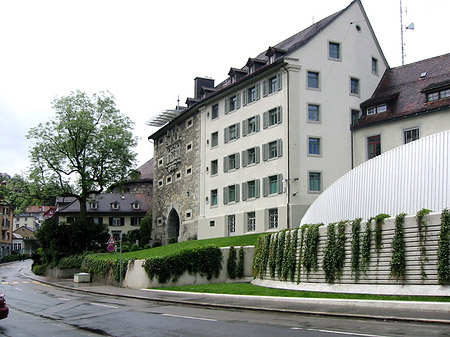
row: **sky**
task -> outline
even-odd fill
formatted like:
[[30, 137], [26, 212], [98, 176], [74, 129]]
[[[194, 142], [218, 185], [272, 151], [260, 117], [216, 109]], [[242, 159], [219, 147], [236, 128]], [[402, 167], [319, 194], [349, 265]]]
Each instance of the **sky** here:
[[[153, 157], [153, 145], [147, 137], [158, 129], [146, 125], [147, 121], [162, 110], [176, 108], [178, 96], [182, 106], [187, 98], [194, 96], [194, 78], [198, 76], [215, 78], [217, 84], [226, 78], [230, 67], [240, 68], [252, 57], [309, 26], [313, 23], [348, 6], [351, 0], [317, 0], [313, 1], [285, 0], [229, 0], [225, 1], [181, 0], [152, 1], [148, 0], [0, 0], [0, 171], [11, 175], [24, 174], [30, 165], [28, 155], [31, 144], [25, 137], [29, 129], [52, 118], [55, 114], [50, 104], [55, 98], [68, 95], [73, 91], [80, 90], [90, 94], [109, 90], [114, 96], [117, 107], [134, 121], [134, 133], [139, 139], [138, 145], [134, 150], [137, 154], [137, 167]], [[402, 0], [404, 27], [414, 22], [414, 29], [404, 32], [405, 63], [410, 63], [450, 52], [449, 29], [447, 25], [450, 0]], [[361, 0], [390, 67], [401, 66], [400, 17], [400, 0]]]

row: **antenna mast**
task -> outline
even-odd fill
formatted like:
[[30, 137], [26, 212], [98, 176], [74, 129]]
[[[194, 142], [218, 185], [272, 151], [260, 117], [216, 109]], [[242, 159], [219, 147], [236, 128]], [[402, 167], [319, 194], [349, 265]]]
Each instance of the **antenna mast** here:
[[401, 33], [401, 51], [402, 61], [402, 65], [404, 65], [404, 48], [403, 31], [403, 24], [402, 19], [403, 15], [402, 6], [402, 1], [400, 0], [400, 15]]

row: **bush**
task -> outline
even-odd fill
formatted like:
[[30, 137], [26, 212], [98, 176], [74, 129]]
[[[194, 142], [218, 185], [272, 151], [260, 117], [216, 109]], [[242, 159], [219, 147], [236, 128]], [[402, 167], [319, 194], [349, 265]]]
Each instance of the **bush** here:
[[140, 248], [137, 244], [133, 244], [130, 249], [131, 252], [140, 250]]
[[28, 259], [30, 258], [30, 255], [28, 254], [10, 254], [12, 255], [7, 255], [2, 258], [2, 262], [11, 262]]
[[58, 266], [59, 269], [78, 268], [81, 268], [83, 260], [85, 256], [85, 254], [81, 254], [77, 255], [72, 255], [68, 257], [63, 258], [59, 261]]
[[143, 248], [146, 249], [150, 249], [151, 247], [151, 245], [147, 243], [148, 244], [145, 244]]
[[32, 269], [33, 273], [36, 275], [44, 275], [46, 270], [46, 265], [35, 265]]
[[127, 245], [122, 245], [122, 252], [129, 252], [130, 251], [130, 247]]
[[163, 245], [162, 244], [160, 241], [156, 241], [152, 244], [152, 248], [158, 247]]
[[159, 283], [165, 283], [171, 280], [175, 283], [184, 272], [191, 274], [198, 273], [202, 276], [207, 276], [208, 281], [213, 277], [218, 277], [222, 266], [222, 253], [219, 247], [214, 245], [209, 246], [199, 247], [180, 251], [170, 255], [159, 257], [154, 257], [146, 260], [143, 266], [150, 279], [152, 279], [156, 276]]
[[178, 241], [178, 239], [176, 238], [171, 238], [168, 240], [168, 244], [171, 244], [179, 242]]
[[236, 277], [236, 270], [237, 262], [236, 264], [237, 258], [236, 251], [234, 247], [235, 246], [230, 246], [229, 252], [229, 256], [227, 262], [227, 269], [228, 277], [231, 279], [235, 279]]

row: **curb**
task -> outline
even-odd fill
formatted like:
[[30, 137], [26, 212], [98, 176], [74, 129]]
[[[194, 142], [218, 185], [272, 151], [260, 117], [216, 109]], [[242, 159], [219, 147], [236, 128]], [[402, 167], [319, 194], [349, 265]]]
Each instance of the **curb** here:
[[450, 320], [431, 319], [423, 318], [400, 317], [396, 316], [379, 316], [351, 313], [338, 313], [317, 311], [313, 311], [293, 309], [274, 308], [264, 307], [252, 307], [244, 305], [235, 305], [205, 302], [198, 302], [186, 300], [179, 300], [154, 298], [143, 296], [127, 294], [120, 294], [100, 291], [76, 288], [55, 283], [48, 280], [39, 279], [22, 273], [23, 268], [20, 268], [19, 274], [29, 279], [58, 288], [70, 290], [88, 294], [94, 294], [110, 296], [151, 301], [164, 303], [190, 305], [193, 306], [217, 308], [232, 309], [239, 309], [243, 310], [263, 312], [284, 313], [304, 315], [330, 317], [353, 319], [359, 319], [380, 321], [394, 321], [409, 322], [431, 324], [437, 324], [450, 325]]

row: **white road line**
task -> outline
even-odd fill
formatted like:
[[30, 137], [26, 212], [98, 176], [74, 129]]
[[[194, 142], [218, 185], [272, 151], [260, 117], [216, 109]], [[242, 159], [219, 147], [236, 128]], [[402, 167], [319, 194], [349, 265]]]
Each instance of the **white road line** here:
[[161, 314], [162, 316], [166, 316], [180, 318], [190, 319], [197, 320], [210, 321], [215, 322], [219, 320], [213, 319], [197, 317], [185, 316], [180, 315], [166, 314]]
[[303, 330], [303, 328], [297, 327], [292, 327], [291, 330]]
[[70, 301], [70, 299], [64, 298], [58, 298], [58, 299], [66, 301]]
[[103, 307], [118, 309], [118, 307], [116, 306], [109, 305], [98, 303], [91, 303], [89, 304]]
[[378, 335], [368, 334], [364, 334], [352, 332], [335, 331], [331, 330], [315, 329], [307, 329], [310, 331], [315, 331], [327, 333], [332, 333], [337, 334], [348, 335], [366, 337], [386, 337], [388, 336]]

